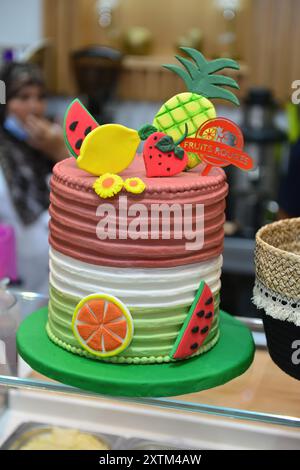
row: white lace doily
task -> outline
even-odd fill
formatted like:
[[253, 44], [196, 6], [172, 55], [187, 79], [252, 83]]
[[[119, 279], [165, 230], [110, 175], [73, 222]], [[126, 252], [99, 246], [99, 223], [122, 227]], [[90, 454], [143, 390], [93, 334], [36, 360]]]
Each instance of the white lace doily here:
[[276, 319], [287, 321], [294, 323], [296, 326], [300, 326], [300, 299], [296, 300], [283, 296], [267, 288], [256, 278], [255, 284], [253, 292], [253, 296], [252, 300], [258, 309], [264, 309], [266, 314]]

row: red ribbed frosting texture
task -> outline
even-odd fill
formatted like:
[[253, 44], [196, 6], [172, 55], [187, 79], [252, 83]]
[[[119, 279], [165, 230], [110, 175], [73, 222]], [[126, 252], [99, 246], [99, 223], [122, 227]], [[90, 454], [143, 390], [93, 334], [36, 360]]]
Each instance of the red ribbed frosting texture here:
[[[225, 198], [228, 190], [224, 170], [217, 168], [212, 170], [211, 175], [204, 177], [200, 175], [201, 167], [173, 177], [163, 178], [146, 178], [142, 157], [137, 156], [131, 166], [120, 175], [124, 178], [139, 176], [145, 183], [147, 187], [143, 194], [136, 195], [123, 190], [113, 198], [103, 199], [96, 195], [92, 187], [96, 177], [78, 169], [75, 158], [69, 158], [55, 165], [51, 181], [50, 230], [50, 244], [55, 250], [73, 258], [96, 265], [123, 267], [169, 267], [188, 264], [211, 259], [221, 254], [223, 250]], [[186, 247], [192, 240], [173, 238], [173, 220], [171, 216], [171, 239], [161, 239], [165, 229], [159, 217], [159, 239], [150, 239], [151, 215], [152, 204], [179, 204], [183, 211], [184, 204], [192, 204], [193, 231], [196, 226], [196, 204], [204, 204], [204, 244], [201, 249], [191, 250]], [[119, 227], [126, 228], [137, 215], [124, 219], [124, 214], [119, 214], [119, 196], [126, 196], [128, 209], [134, 204], [140, 203], [147, 208], [147, 220], [141, 224], [143, 236], [147, 236], [143, 231], [148, 224], [148, 239], [119, 239]], [[97, 207], [102, 204], [112, 204], [116, 212], [115, 221], [117, 238], [101, 240], [97, 236], [96, 228], [101, 218], [97, 213]]]

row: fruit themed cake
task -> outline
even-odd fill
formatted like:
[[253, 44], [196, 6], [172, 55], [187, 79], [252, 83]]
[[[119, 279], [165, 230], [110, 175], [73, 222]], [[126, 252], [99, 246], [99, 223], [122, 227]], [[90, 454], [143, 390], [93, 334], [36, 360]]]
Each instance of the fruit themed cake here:
[[[238, 68], [237, 62], [228, 59], [206, 60], [201, 53], [192, 49], [182, 48], [189, 58], [176, 57], [186, 70], [174, 65], [166, 67], [182, 77], [189, 91], [173, 97], [162, 106], [151, 124], [146, 124], [137, 131], [118, 124], [98, 124], [78, 100], [73, 101], [66, 113], [64, 129], [67, 146], [72, 156], [55, 166], [51, 182], [50, 231], [50, 295], [47, 332], [51, 340], [72, 353], [91, 359], [123, 364], [151, 364], [184, 360], [209, 351], [217, 342], [220, 335], [219, 316], [225, 199], [228, 191], [225, 174], [221, 167], [232, 163], [245, 169], [249, 167], [249, 161], [238, 146], [228, 145], [226, 126], [214, 125], [215, 110], [208, 98], [223, 98], [237, 103], [237, 99], [229, 90], [221, 89], [222, 85], [237, 88], [235, 80], [214, 73], [226, 67]], [[198, 128], [212, 120], [206, 140], [198, 138]], [[206, 142], [210, 143], [208, 152], [196, 150]], [[142, 154], [136, 152], [142, 141]]]
[[[199, 343], [198, 353], [206, 351], [216, 343], [219, 334], [218, 323], [220, 280], [222, 260], [224, 212], [227, 187], [224, 172], [220, 169], [215, 169], [210, 176], [201, 178], [197, 171], [183, 172], [175, 177], [162, 177], [150, 178], [146, 176], [142, 156], [137, 156], [133, 164], [121, 173], [122, 179], [126, 180], [137, 176], [142, 179], [146, 187], [142, 193], [138, 194], [126, 191], [125, 187], [108, 201], [116, 210], [116, 224], [124, 227], [124, 237], [101, 239], [97, 237], [97, 226], [102, 219], [96, 214], [101, 200], [92, 188], [97, 178], [78, 168], [75, 159], [71, 158], [56, 165], [52, 179], [50, 237], [50, 295], [48, 333], [53, 341], [73, 352], [91, 357], [103, 358], [116, 362], [156, 362], [172, 360], [170, 354], [182, 327], [188, 315], [201, 281], [205, 281], [211, 289], [210, 297], [205, 291], [206, 298], [214, 301], [206, 306], [202, 299], [198, 317], [198, 327], [206, 331], [196, 334], [192, 344]], [[128, 208], [135, 204], [143, 204], [147, 209], [153, 204], [199, 204], [204, 204], [204, 243], [201, 250], [186, 249], [192, 241], [185, 238], [175, 240], [173, 228], [169, 239], [162, 239], [162, 227], [159, 228], [159, 239], [125, 237], [130, 218], [119, 206], [120, 198], [126, 196]], [[104, 304], [111, 310], [116, 303], [108, 304], [109, 296], [114, 296], [122, 302], [115, 310], [117, 323], [110, 323], [109, 349], [114, 346], [113, 339], [117, 337], [118, 346], [122, 345], [122, 350], [116, 355], [114, 348], [103, 355], [103, 350], [91, 351], [88, 345], [96, 340], [85, 336], [91, 331], [107, 332], [106, 318], [115, 318], [114, 314], [106, 314], [102, 320]], [[104, 297], [99, 297], [99, 306], [92, 297], [86, 304], [79, 318], [82, 322], [81, 335], [78, 326], [75, 335], [72, 329], [74, 311], [81, 300], [102, 292]], [[202, 311], [209, 315], [208, 319], [201, 317]], [[131, 332], [129, 345], [127, 329]], [[129, 310], [131, 319], [125, 314]]]

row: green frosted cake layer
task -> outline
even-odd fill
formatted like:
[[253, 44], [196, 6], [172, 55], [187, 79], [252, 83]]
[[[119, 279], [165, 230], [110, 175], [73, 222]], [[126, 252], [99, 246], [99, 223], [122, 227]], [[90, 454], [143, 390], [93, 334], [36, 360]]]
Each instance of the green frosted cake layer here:
[[[161, 308], [146, 308], [128, 307], [132, 316], [134, 325], [134, 336], [131, 343], [128, 348], [117, 356], [112, 357], [104, 360], [109, 362], [122, 363], [144, 363], [167, 362], [172, 361], [169, 355], [191, 305], [186, 306]], [[61, 292], [52, 286], [50, 288], [49, 315], [47, 329], [49, 337], [57, 344], [74, 353], [82, 355], [94, 359], [103, 360], [92, 355], [82, 348], [73, 334], [71, 324], [74, 311], [76, 306], [81, 299]], [[217, 342], [219, 335], [219, 292], [215, 297], [214, 301], [215, 309], [214, 321], [211, 329], [203, 344], [196, 354], [197, 355], [207, 351]]]

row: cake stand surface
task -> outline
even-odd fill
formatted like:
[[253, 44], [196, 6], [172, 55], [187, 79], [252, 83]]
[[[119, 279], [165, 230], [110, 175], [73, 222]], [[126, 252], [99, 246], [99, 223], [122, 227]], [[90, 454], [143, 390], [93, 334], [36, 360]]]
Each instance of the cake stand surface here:
[[152, 397], [175, 396], [200, 391], [221, 385], [231, 380], [245, 372], [253, 362], [255, 347], [250, 330], [239, 321], [224, 312], [220, 311], [220, 328], [221, 334], [218, 343], [208, 352], [188, 360], [168, 363], [144, 365], [113, 364], [85, 358], [74, 354], [63, 349], [56, 345], [49, 339], [45, 329], [49, 310], [45, 307], [28, 316], [21, 324], [17, 333], [17, 346], [19, 354], [33, 369], [50, 378], [63, 383], [89, 391], [112, 396]]

